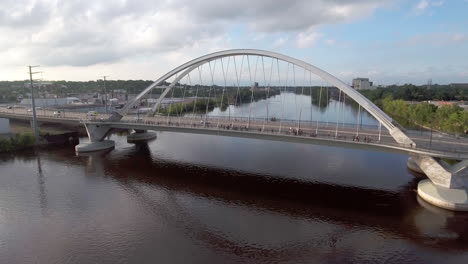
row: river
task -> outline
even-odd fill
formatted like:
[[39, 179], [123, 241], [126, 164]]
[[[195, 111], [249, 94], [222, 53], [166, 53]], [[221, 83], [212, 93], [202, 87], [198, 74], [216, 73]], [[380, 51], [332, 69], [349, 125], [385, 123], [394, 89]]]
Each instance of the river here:
[[108, 152], [76, 156], [72, 146], [59, 147], [0, 154], [0, 263], [352, 263], [359, 262], [382, 263], [468, 263], [468, 214], [447, 211], [430, 206], [418, 199], [415, 190], [418, 179], [407, 170], [405, 155], [330, 147], [248, 139], [172, 133], [159, 133], [156, 140], [137, 146], [127, 143], [125, 135], [113, 134], [111, 139], [116, 141], [116, 149]]

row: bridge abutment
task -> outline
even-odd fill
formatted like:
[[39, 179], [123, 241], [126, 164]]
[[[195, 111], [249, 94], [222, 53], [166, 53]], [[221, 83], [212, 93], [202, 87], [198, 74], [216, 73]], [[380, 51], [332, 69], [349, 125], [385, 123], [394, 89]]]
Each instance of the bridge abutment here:
[[75, 151], [79, 153], [98, 151], [114, 148], [115, 146], [115, 142], [111, 140], [104, 140], [105, 136], [110, 132], [111, 128], [107, 125], [95, 124], [88, 124], [84, 123], [88, 135], [89, 141], [85, 143], [81, 143], [75, 147]]

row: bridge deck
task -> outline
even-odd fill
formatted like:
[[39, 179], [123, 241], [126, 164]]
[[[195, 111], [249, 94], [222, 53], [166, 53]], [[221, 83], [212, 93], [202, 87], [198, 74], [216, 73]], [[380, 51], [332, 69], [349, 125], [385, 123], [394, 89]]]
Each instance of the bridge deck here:
[[[104, 122], [99, 119], [105, 119], [109, 116], [100, 114], [99, 118], [88, 119], [86, 113], [74, 112], [67, 112], [58, 117], [54, 116], [52, 110], [39, 110], [37, 114], [39, 121], [77, 125], [83, 122], [105, 124], [113, 128], [150, 130], [226, 136], [314, 144], [351, 147], [352, 148], [381, 150], [409, 154], [425, 155], [435, 157], [453, 159], [468, 159], [468, 138], [456, 138], [445, 134], [433, 133], [431, 141], [427, 132], [410, 131], [411, 138], [417, 143], [417, 148], [404, 147], [396, 143], [385, 129], [381, 132], [380, 141], [378, 127], [362, 126], [359, 130], [359, 139], [356, 138], [357, 128], [354, 124], [341, 124], [332, 123], [288, 120], [280, 121], [268, 121], [264, 119], [250, 119], [243, 117], [222, 118], [212, 117], [207, 118], [201, 117], [179, 117], [157, 116], [149, 118], [136, 119], [135, 116], [126, 116], [119, 122]], [[0, 109], [0, 117], [27, 120], [31, 120], [31, 113], [23, 109]]]

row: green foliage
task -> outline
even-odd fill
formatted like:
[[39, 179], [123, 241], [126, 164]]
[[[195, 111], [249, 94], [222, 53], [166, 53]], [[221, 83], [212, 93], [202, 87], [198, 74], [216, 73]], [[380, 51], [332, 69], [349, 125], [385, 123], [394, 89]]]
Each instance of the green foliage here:
[[12, 151], [13, 150], [25, 147], [34, 145], [35, 141], [34, 135], [31, 133], [25, 133], [21, 134], [18, 134], [13, 137], [0, 139], [0, 152]]
[[455, 133], [464, 133], [468, 128], [468, 113], [458, 106], [452, 105], [446, 105], [438, 107], [435, 106], [426, 102], [415, 104], [409, 104], [402, 100], [393, 100], [390, 96], [383, 99], [381, 102], [383, 110], [398, 121], [404, 124], [415, 124], [429, 127], [446, 132]]
[[372, 101], [377, 103], [387, 97], [391, 96], [395, 99], [399, 99], [407, 101], [415, 101], [438, 100], [467, 100], [468, 89], [459, 87], [453, 87], [449, 85], [433, 85], [429, 90], [426, 85], [420, 86], [409, 84], [405, 84], [400, 86], [394, 85], [383, 88], [378, 88], [374, 90], [366, 90], [360, 91], [361, 93]]

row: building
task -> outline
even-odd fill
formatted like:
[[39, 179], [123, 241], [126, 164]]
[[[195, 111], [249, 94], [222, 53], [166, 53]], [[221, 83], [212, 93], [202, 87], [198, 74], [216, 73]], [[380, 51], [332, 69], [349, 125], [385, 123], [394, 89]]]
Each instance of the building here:
[[[76, 104], [80, 103], [79, 99], [75, 97], [68, 97], [64, 98], [35, 98], [35, 105], [38, 107], [46, 107], [63, 105]], [[25, 98], [27, 99], [22, 99], [20, 103], [22, 105], [30, 106], [32, 103], [30, 98]]]
[[373, 87], [373, 82], [370, 82], [368, 78], [354, 78], [352, 82], [352, 87], [356, 90], [372, 90], [377, 88], [374, 85]]
[[455, 88], [460, 88], [467, 89], [468, 87], [468, 83], [452, 83], [451, 82], [450, 87]]

